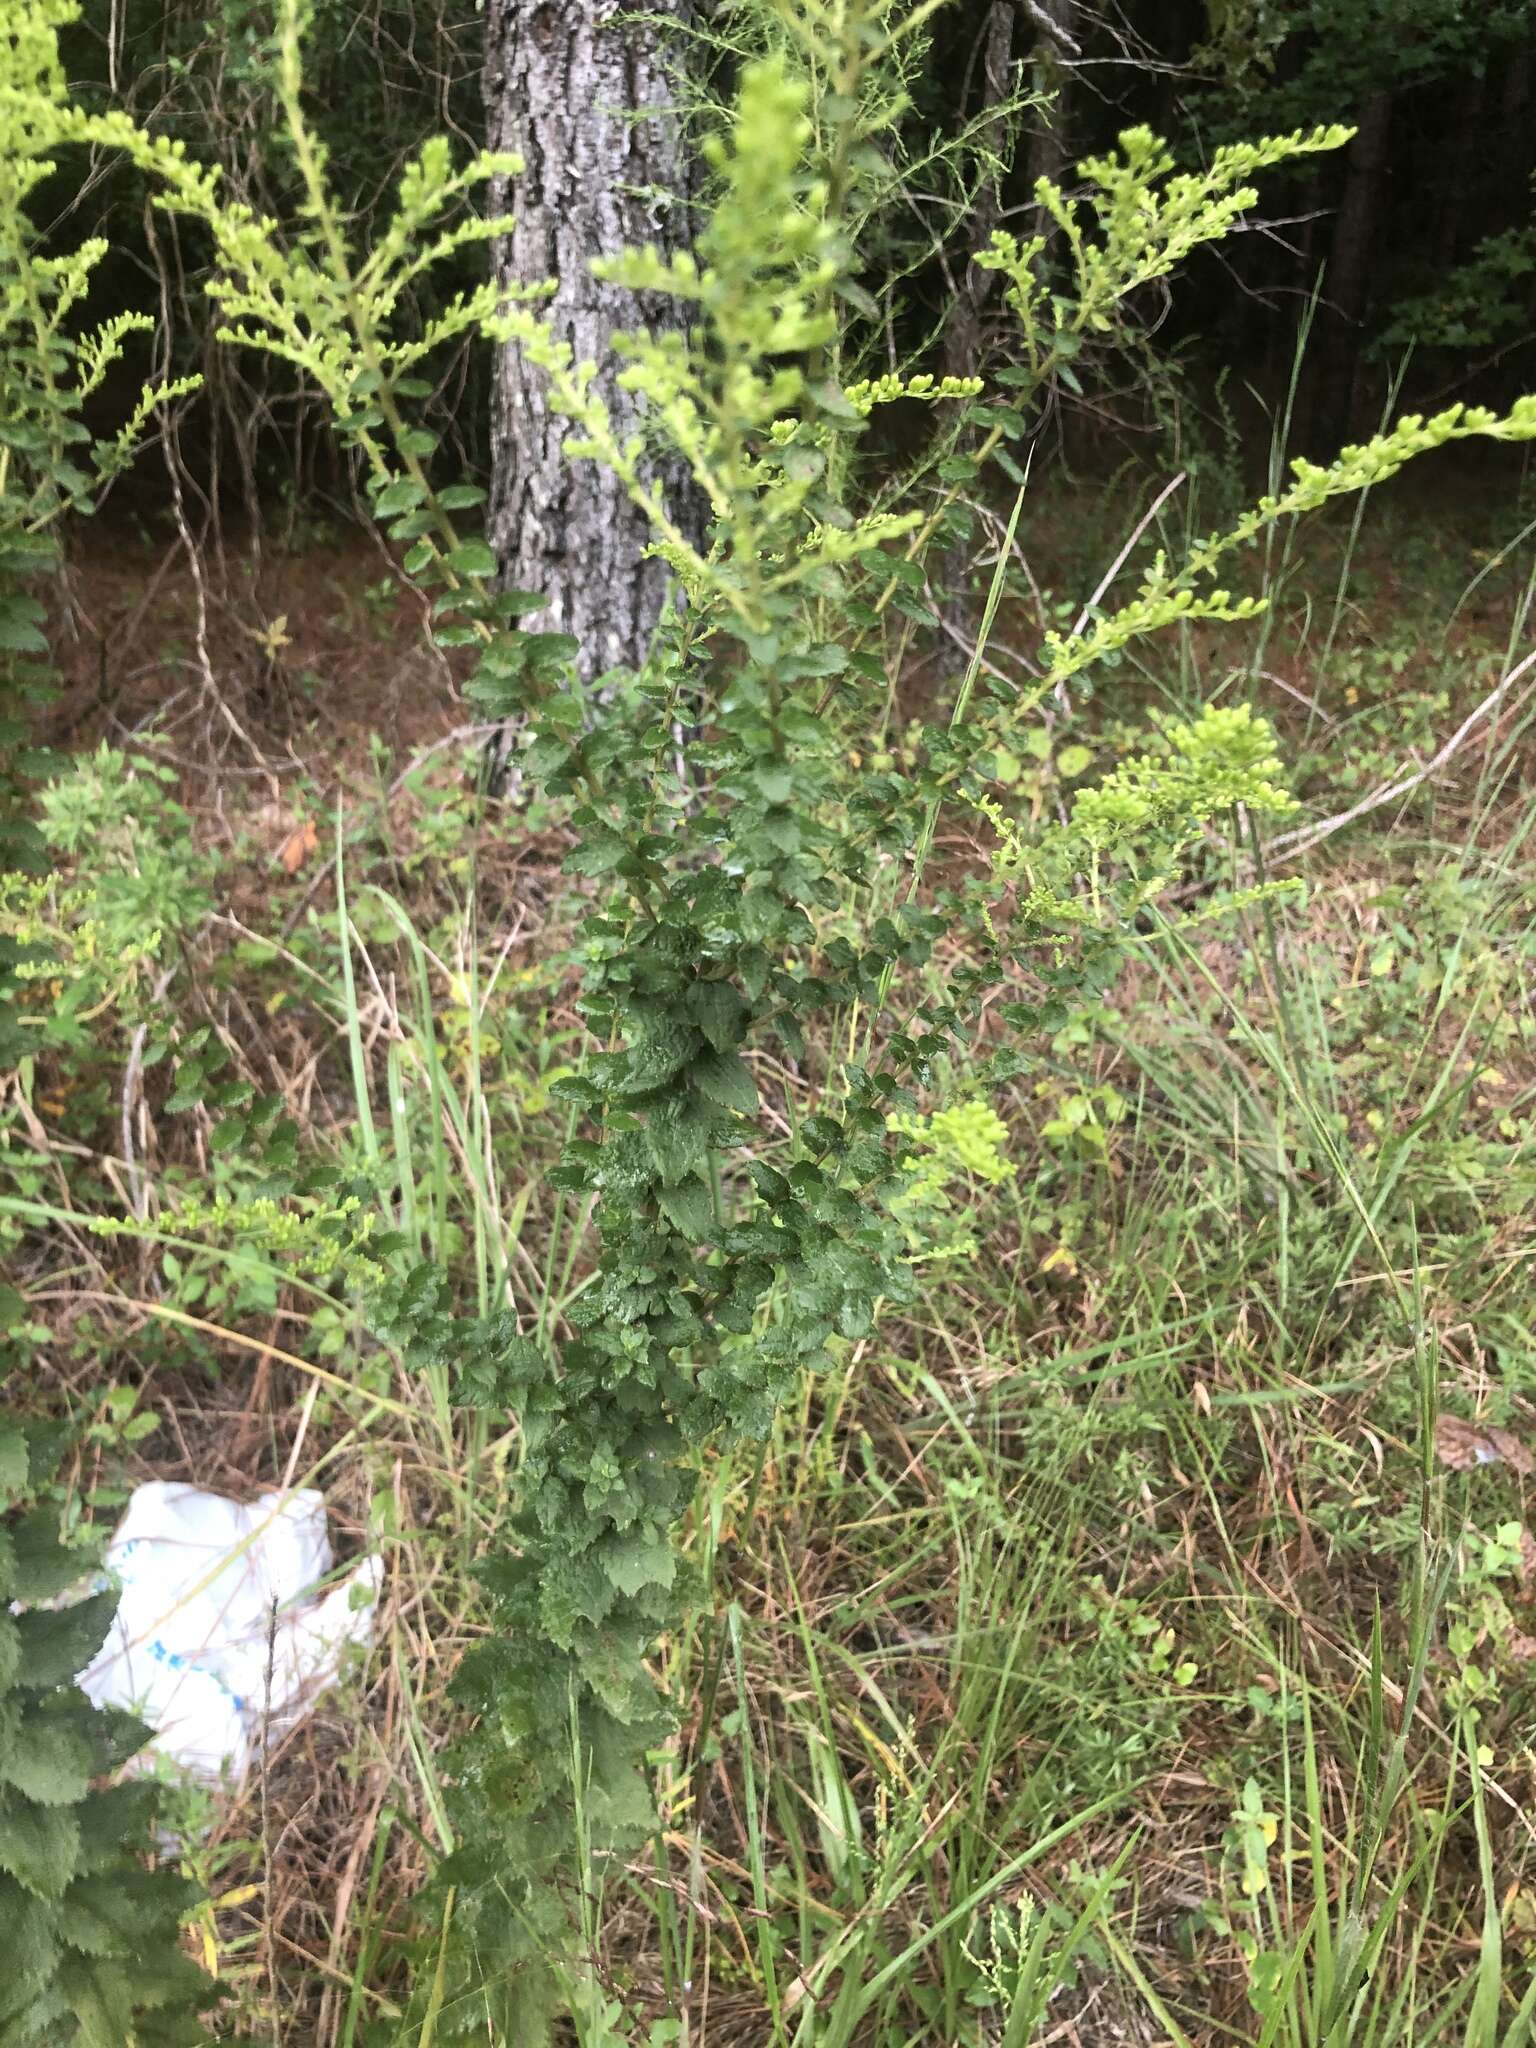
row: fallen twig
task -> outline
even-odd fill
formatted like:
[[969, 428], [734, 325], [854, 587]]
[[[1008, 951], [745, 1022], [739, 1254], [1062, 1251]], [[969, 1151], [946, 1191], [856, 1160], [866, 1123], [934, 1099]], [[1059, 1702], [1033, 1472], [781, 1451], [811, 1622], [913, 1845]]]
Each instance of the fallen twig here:
[[1536, 663], [1535, 648], [1502, 677], [1431, 759], [1415, 772], [1378, 788], [1347, 810], [1310, 825], [1294, 828], [1266, 842], [1263, 850], [1264, 862], [1295, 859], [1349, 824], [1409, 794], [1437, 773], [1457, 752], [1471, 732], [1500, 705], [1512, 686]]

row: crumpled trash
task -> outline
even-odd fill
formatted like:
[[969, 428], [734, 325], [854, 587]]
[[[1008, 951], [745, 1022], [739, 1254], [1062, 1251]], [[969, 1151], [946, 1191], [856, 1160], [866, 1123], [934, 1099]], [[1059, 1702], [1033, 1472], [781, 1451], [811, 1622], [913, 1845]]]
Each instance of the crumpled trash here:
[[107, 1571], [122, 1591], [110, 1636], [78, 1681], [96, 1704], [131, 1708], [156, 1731], [151, 1748], [202, 1779], [239, 1778], [263, 1740], [295, 1724], [338, 1673], [343, 1647], [370, 1641], [383, 1564], [366, 1557], [343, 1580], [316, 1598], [316, 1589], [334, 1567], [322, 1496], [318, 1491], [269, 1492], [246, 1504], [189, 1485], [154, 1481], [136, 1487], [105, 1556]]

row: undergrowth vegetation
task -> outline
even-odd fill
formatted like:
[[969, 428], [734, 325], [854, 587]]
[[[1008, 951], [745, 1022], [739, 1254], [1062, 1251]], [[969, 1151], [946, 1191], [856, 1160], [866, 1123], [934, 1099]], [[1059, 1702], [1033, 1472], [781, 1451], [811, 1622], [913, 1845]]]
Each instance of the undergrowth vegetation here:
[[[346, 592], [346, 637], [386, 664], [410, 624], [444, 719], [405, 762], [359, 719], [331, 762], [267, 752], [219, 682], [205, 581], [190, 592], [198, 718], [246, 779], [189, 771], [174, 720], [153, 716], [59, 762], [16, 751], [9, 771], [27, 814], [3, 888], [5, 1397], [0, 1483], [41, 1503], [6, 1522], [0, 1673], [0, 1863], [27, 1959], [0, 2040], [153, 2041], [198, 2033], [298, 2041], [875, 2044], [1122, 2040], [1518, 2048], [1536, 2011], [1530, 1667], [1531, 1167], [1530, 550], [1500, 537], [1468, 590], [1370, 591], [1370, 535], [1405, 464], [1536, 437], [1536, 401], [1402, 418], [1326, 465], [1276, 456], [1256, 498], [1052, 492], [1030, 476], [1041, 408], [1088, 356], [1140, 343], [1149, 289], [1242, 222], [1265, 171], [1344, 144], [1342, 127], [1222, 148], [1190, 173], [1144, 128], [1035, 193], [1045, 229], [979, 250], [1016, 324], [1004, 362], [844, 373], [859, 201], [893, 56], [923, 18], [868, 0], [787, 9], [794, 54], [753, 60], [707, 153], [711, 204], [692, 259], [609, 255], [611, 276], [680, 305], [683, 326], [618, 338], [624, 380], [713, 515], [696, 546], [528, 293], [467, 287], [423, 325], [398, 316], [423, 274], [497, 231], [471, 202], [516, 162], [425, 146], [372, 248], [354, 247], [305, 108], [302, 10], [282, 8], [269, 73], [300, 196], [291, 220], [259, 219], [178, 143], [70, 101], [53, 49], [62, 0], [25, 0], [0, 79], [2, 645], [20, 687], [47, 689], [49, 534], [119, 473], [159, 394], [83, 461], [80, 408], [128, 324], [83, 341], [70, 319], [100, 252], [40, 258], [26, 209], [56, 158], [110, 151], [214, 249], [223, 346], [277, 356], [323, 394], [371, 506], [380, 550]], [[117, 1736], [70, 1683], [106, 1631], [111, 1590], [51, 1613], [73, 1582], [53, 1529], [103, 1519], [145, 1463], [182, 1475], [320, 1486], [388, 1571], [389, 1601], [346, 1708], [217, 1812], [199, 1793], [130, 1784], [95, 1789]], [[581, 686], [564, 636], [519, 628], [538, 596], [509, 590], [421, 411], [432, 351], [465, 337], [521, 349], [546, 376], [572, 461], [606, 464], [644, 509], [679, 592], [647, 667]], [[175, 1954], [173, 1876], [121, 1877], [128, 1830], [195, 1878], [199, 1981]], [[244, 653], [293, 711], [295, 618], [269, 610]], [[477, 777], [462, 707], [516, 734], [511, 792]], [[910, 460], [870, 454], [872, 419], [895, 407], [926, 422]]]

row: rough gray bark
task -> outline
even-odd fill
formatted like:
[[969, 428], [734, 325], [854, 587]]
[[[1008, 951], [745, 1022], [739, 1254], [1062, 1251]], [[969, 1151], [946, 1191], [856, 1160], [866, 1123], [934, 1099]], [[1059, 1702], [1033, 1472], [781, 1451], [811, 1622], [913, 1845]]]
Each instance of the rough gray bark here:
[[[679, 40], [667, 32], [688, 18], [692, 0], [488, 0], [484, 87], [489, 147], [519, 152], [527, 168], [499, 204], [516, 214], [516, 228], [492, 250], [497, 276], [511, 285], [553, 278], [558, 288], [544, 310], [578, 359], [600, 364], [598, 384], [622, 440], [639, 424], [635, 400], [617, 388], [609, 344], [612, 333], [665, 318], [667, 310], [590, 276], [590, 260], [628, 245], [650, 243], [671, 251], [689, 243], [688, 169], [667, 59]], [[668, 578], [661, 562], [641, 558], [648, 536], [645, 521], [614, 478], [596, 463], [567, 461], [559, 450], [565, 422], [549, 410], [540, 374], [508, 347], [496, 375], [492, 479], [488, 533], [507, 585], [546, 596], [546, 609], [528, 619], [532, 628], [570, 632], [581, 642], [580, 669], [588, 677], [642, 661], [664, 600]], [[663, 492], [685, 531], [700, 524], [684, 478], [662, 472]]]

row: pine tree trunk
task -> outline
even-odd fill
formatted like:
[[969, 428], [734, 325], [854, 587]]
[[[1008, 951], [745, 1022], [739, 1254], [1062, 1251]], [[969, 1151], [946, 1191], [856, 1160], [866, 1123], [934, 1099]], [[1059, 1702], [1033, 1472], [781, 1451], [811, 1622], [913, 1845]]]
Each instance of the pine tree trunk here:
[[[543, 309], [578, 360], [599, 363], [598, 384], [621, 441], [640, 426], [636, 401], [616, 385], [609, 340], [615, 331], [658, 323], [670, 311], [590, 276], [590, 259], [638, 243], [673, 251], [689, 243], [689, 176], [669, 61], [669, 30], [688, 19], [692, 0], [488, 0], [484, 89], [489, 147], [519, 152], [526, 166], [501, 205], [516, 214], [516, 229], [493, 249], [497, 276], [510, 285], [554, 278], [557, 290]], [[571, 633], [581, 642], [580, 668], [588, 678], [642, 662], [667, 592], [667, 570], [642, 554], [649, 537], [645, 520], [607, 470], [561, 456], [564, 421], [547, 406], [542, 377], [512, 347], [503, 351], [495, 380], [492, 482], [488, 530], [506, 584], [547, 598], [530, 627]], [[658, 470], [663, 491], [685, 531], [699, 529], [686, 478]]]

